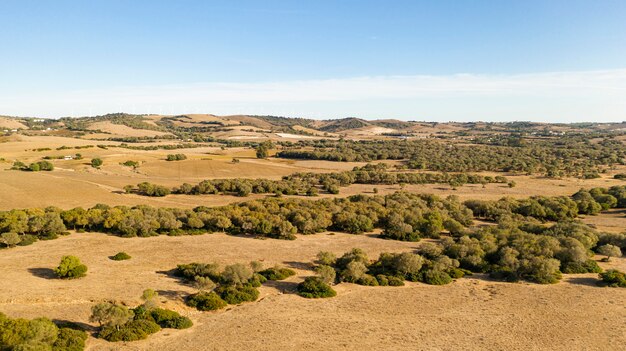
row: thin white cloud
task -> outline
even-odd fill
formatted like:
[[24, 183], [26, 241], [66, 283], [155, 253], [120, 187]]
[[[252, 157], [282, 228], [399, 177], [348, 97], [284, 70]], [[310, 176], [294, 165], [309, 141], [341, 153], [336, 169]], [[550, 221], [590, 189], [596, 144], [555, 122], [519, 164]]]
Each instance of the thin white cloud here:
[[616, 121], [626, 120], [626, 69], [613, 70], [505, 75], [488, 75], [462, 74], [442, 76], [417, 75], [413, 76], [381, 76], [338, 79], [251, 83], [210, 83], [125, 87], [96, 90], [50, 92], [0, 97], [0, 114], [55, 116], [99, 114], [116, 111], [169, 114], [194, 112], [228, 114], [238, 113], [291, 115], [329, 118], [347, 116], [398, 118], [457, 120], [479, 119], [484, 120], [520, 120], [570, 121], [577, 120]]

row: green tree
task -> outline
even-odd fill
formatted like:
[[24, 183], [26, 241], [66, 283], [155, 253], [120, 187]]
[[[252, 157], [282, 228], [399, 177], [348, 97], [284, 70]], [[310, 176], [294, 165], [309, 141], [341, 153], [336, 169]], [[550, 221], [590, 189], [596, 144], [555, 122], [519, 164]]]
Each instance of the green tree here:
[[64, 256], [61, 261], [58, 267], [54, 269], [55, 274], [60, 278], [65, 279], [74, 279], [86, 276], [87, 266], [81, 263], [77, 257], [73, 256]]
[[131, 321], [134, 316], [134, 312], [126, 307], [124, 306], [114, 304], [107, 302], [93, 306], [91, 312], [90, 321], [99, 323], [100, 326], [110, 327], [114, 327], [119, 330], [119, 327]]
[[99, 168], [103, 163], [102, 159], [98, 158], [95, 158], [91, 160], [91, 166], [94, 168]]

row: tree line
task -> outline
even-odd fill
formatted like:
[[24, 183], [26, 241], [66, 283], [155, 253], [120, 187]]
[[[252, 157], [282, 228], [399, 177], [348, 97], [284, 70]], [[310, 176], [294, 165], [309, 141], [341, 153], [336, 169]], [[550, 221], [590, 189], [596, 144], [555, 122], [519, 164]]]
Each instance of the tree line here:
[[407, 168], [449, 172], [472, 172], [489, 171], [516, 172], [528, 174], [539, 174], [551, 177], [571, 176], [585, 178], [597, 177], [599, 173], [614, 165], [625, 164], [626, 150], [620, 141], [606, 138], [599, 142], [592, 142], [588, 139], [568, 141], [560, 139], [529, 143], [517, 146], [471, 145], [430, 140], [398, 140], [356, 141], [342, 140], [338, 141], [328, 140], [302, 141], [291, 146], [285, 146], [283, 150], [277, 153], [277, 157], [293, 159], [309, 159], [348, 162], [369, 162], [377, 160], [405, 160]]
[[353, 184], [390, 185], [397, 184], [448, 184], [454, 187], [461, 186], [465, 184], [484, 184], [495, 183], [515, 185], [502, 176], [487, 176], [463, 173], [423, 173], [389, 172], [385, 164], [380, 163], [357, 167], [350, 171], [327, 173], [297, 173], [284, 177], [279, 181], [264, 179], [219, 179], [205, 180], [195, 185], [185, 183], [178, 187], [170, 188], [147, 182], [143, 182], [134, 187], [130, 185], [125, 188], [126, 192], [149, 196], [165, 196], [171, 194], [201, 195], [208, 194], [227, 194], [244, 197], [252, 193], [258, 194], [296, 195], [317, 196], [321, 190], [333, 194], [338, 194], [341, 187], [346, 187]]

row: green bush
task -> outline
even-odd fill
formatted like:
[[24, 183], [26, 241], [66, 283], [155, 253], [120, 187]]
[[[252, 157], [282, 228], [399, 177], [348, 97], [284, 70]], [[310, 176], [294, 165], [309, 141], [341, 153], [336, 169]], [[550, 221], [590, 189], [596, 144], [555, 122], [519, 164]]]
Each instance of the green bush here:
[[296, 274], [297, 273], [293, 270], [288, 268], [272, 267], [274, 268], [269, 268], [259, 272], [260, 275], [264, 276], [267, 280], [271, 280], [276, 281], [283, 280], [287, 278]]
[[64, 256], [61, 261], [59, 266], [54, 269], [55, 274], [62, 279], [74, 279], [86, 276], [87, 266], [81, 263], [79, 259], [74, 256]]
[[257, 300], [259, 295], [259, 291], [255, 288], [250, 286], [221, 286], [216, 289], [216, 293], [228, 304], [239, 304], [245, 302], [252, 302]]
[[562, 272], [568, 274], [572, 274], [595, 273], [599, 273], [603, 271], [594, 260], [588, 260], [584, 262], [569, 262], [563, 265], [561, 269]]
[[429, 270], [424, 272], [422, 276], [422, 282], [432, 285], [443, 285], [451, 283], [454, 280], [446, 272], [435, 270]]
[[378, 281], [374, 276], [367, 274], [366, 274], [360, 278], [356, 281], [357, 284], [367, 286], [377, 286], [379, 285]]
[[178, 313], [174, 311], [160, 308], [157, 308], [150, 311], [150, 314], [155, 323], [156, 323], [162, 328], [185, 329], [191, 327], [193, 324], [189, 318], [182, 316]]
[[457, 268], [453, 267], [449, 269], [448, 269], [446, 273], [453, 279], [458, 279], [463, 277], [466, 275], [464, 270]]
[[254, 273], [252, 279], [251, 277], [246, 285], [253, 287], [259, 287], [268, 280], [267, 278], [259, 273]]
[[85, 346], [85, 342], [88, 336], [86, 332], [81, 330], [77, 330], [69, 328], [60, 328], [57, 339], [52, 346], [52, 351], [82, 351]]
[[306, 298], [325, 298], [332, 297], [336, 296], [336, 291], [331, 288], [328, 284], [324, 283], [322, 279], [318, 277], [307, 277], [302, 283], [298, 284], [297, 289], [299, 295]]
[[626, 287], [626, 273], [619, 271], [620, 270], [611, 269], [599, 274], [599, 278], [601, 279], [600, 285], [604, 286], [613, 287]]
[[394, 276], [388, 276], [388, 285], [391, 286], [403, 286], [405, 285], [404, 280], [398, 277]]
[[193, 307], [201, 311], [206, 311], [217, 310], [226, 307], [227, 303], [215, 292], [210, 292], [208, 293], [203, 292], [194, 294], [187, 297], [185, 302], [188, 306]]
[[158, 332], [161, 329], [159, 325], [152, 321], [144, 319], [140, 319], [138, 320], [134, 320], [118, 327], [110, 326], [103, 327], [98, 333], [97, 337], [111, 342], [122, 341], [133, 341], [145, 339], [151, 334]]
[[112, 260], [118, 261], [131, 259], [131, 256], [124, 252], [120, 252], [109, 258]]
[[166, 158], [167, 161], [178, 161], [187, 159], [187, 156], [183, 154], [168, 154]]
[[31, 320], [21, 319], [11, 319], [0, 312], [0, 350], [45, 351], [83, 351], [87, 334], [83, 331], [75, 330], [63, 327], [60, 328], [47, 318], [39, 318]]
[[28, 234], [23, 234], [25, 235], [21, 235], [21, 241], [16, 245], [21, 246], [27, 246], [32, 244], [37, 241], [37, 236]]

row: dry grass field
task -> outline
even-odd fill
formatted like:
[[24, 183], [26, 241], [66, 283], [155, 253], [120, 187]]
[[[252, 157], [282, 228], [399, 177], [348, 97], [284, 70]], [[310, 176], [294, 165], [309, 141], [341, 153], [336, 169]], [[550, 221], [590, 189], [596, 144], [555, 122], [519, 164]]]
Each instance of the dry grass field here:
[[[76, 321], [87, 324], [91, 306], [105, 299], [132, 305], [139, 304], [141, 292], [149, 287], [160, 292], [162, 304], [191, 318], [195, 326], [186, 330], [165, 330], [143, 341], [113, 344], [93, 338], [88, 339], [88, 350], [244, 350], [291, 349], [307, 350], [330, 349], [359, 350], [537, 350], [616, 350], [625, 344], [626, 290], [595, 287], [596, 274], [569, 275], [556, 285], [516, 284], [491, 281], [480, 275], [464, 278], [446, 286], [432, 286], [411, 282], [403, 287], [367, 287], [344, 283], [335, 287], [339, 295], [334, 299], [311, 300], [293, 294], [296, 283], [312, 273], [308, 265], [318, 251], [327, 250], [340, 254], [354, 247], [363, 248], [373, 259], [382, 251], [412, 251], [420, 244], [378, 239], [368, 235], [326, 234], [299, 236], [296, 241], [262, 240], [216, 234], [198, 236], [138, 238], [125, 239], [101, 234], [75, 234], [55, 240], [4, 251], [0, 257], [0, 273], [6, 283], [0, 291], [0, 310], [10, 315], [31, 318], [45, 315], [55, 319]], [[295, 268], [297, 275], [284, 281], [262, 286], [260, 300], [216, 312], [198, 312], [184, 305], [180, 298], [194, 290], [165, 273], [179, 264], [196, 261], [226, 264], [262, 259], [266, 266], [277, 264]], [[90, 269], [87, 277], [74, 281], [51, 280], [51, 270], [62, 256], [69, 253], [77, 254]], [[119, 251], [127, 252], [134, 258], [116, 263], [106, 258]], [[605, 267], [626, 268], [626, 259], [614, 259], [609, 263], [600, 263]]]
[[[338, 293], [337, 298], [317, 300], [304, 299], [294, 293], [296, 284], [313, 273], [310, 264], [318, 251], [325, 250], [340, 254], [355, 247], [363, 248], [374, 259], [382, 252], [413, 251], [421, 244], [378, 239], [376, 235], [320, 234], [299, 237], [291, 241], [230, 236], [220, 233], [197, 236], [134, 238], [126, 239], [98, 233], [75, 233], [52, 241], [41, 241], [29, 246], [0, 251], [0, 274], [4, 283], [0, 289], [0, 311], [14, 317], [34, 318], [41, 316], [84, 323], [93, 332], [95, 326], [88, 322], [91, 306], [107, 299], [133, 306], [139, 304], [141, 292], [148, 287], [159, 291], [161, 304], [191, 318], [195, 326], [185, 330], [165, 330], [142, 341], [127, 343], [110, 343], [90, 336], [86, 350], [257, 350], [278, 349], [311, 350], [325, 349], [358, 350], [616, 350], [626, 345], [626, 290], [596, 287], [597, 274], [568, 274], [556, 285], [496, 282], [479, 273], [442, 287], [410, 282], [405, 287], [368, 287], [344, 283], [335, 287]], [[99, 203], [114, 205], [149, 204], [155, 206], [191, 208], [198, 206], [216, 206], [263, 197], [255, 194], [245, 198], [223, 195], [174, 195], [158, 198], [123, 193], [123, 186], [146, 181], [171, 187], [187, 182], [196, 183], [204, 179], [231, 178], [258, 178], [277, 179], [296, 172], [329, 172], [349, 170], [364, 163], [256, 159], [252, 149], [207, 147], [185, 149], [141, 151], [115, 147], [55, 150], [62, 146], [73, 147], [100, 144], [116, 146], [121, 143], [59, 137], [14, 135], [0, 144], [0, 202], [0, 210], [53, 206], [69, 209], [78, 206], [89, 207]], [[185, 305], [181, 299], [195, 290], [166, 273], [180, 263], [216, 261], [223, 265], [260, 260], [268, 267], [279, 264], [296, 269], [297, 275], [284, 281], [264, 284], [259, 300], [216, 312], [199, 312]], [[549, 179], [537, 176], [506, 176], [517, 184], [513, 189], [503, 184], [467, 185], [453, 189], [447, 184], [411, 185], [353, 185], [342, 189], [338, 195], [320, 194], [320, 198], [374, 193], [387, 194], [400, 190], [419, 193], [432, 193], [442, 196], [455, 195], [462, 199], [498, 199], [504, 196], [522, 198], [534, 195], [571, 195], [581, 188], [606, 187], [625, 183], [611, 178], [614, 173], [626, 171], [623, 167], [596, 179]], [[90, 268], [86, 278], [73, 281], [53, 279], [52, 270], [67, 253], [77, 255]], [[623, 210], [614, 210], [595, 216], [585, 216], [583, 221], [603, 231], [620, 233], [626, 229], [626, 216]], [[49, 172], [22, 172], [9, 169], [14, 161], [35, 162], [46, 156], [74, 155], [81, 152], [83, 160], [52, 160], [56, 170]], [[626, 269], [626, 258], [615, 259], [608, 263], [599, 262], [602, 267]], [[134, 258], [116, 263], [107, 257], [123, 250]], [[166, 155], [183, 152], [189, 159], [175, 162], [165, 161]], [[97, 156], [105, 162], [100, 169], [91, 168], [89, 161]], [[128, 160], [140, 162], [138, 169], [119, 165]], [[236, 128], [231, 135], [255, 134]], [[161, 141], [156, 144], [172, 144], [176, 141]], [[205, 117], [193, 115], [191, 121]]]

